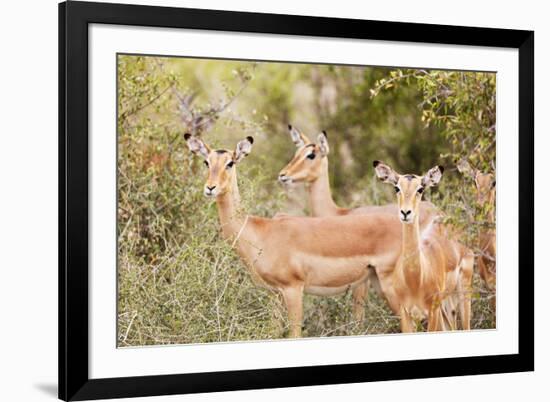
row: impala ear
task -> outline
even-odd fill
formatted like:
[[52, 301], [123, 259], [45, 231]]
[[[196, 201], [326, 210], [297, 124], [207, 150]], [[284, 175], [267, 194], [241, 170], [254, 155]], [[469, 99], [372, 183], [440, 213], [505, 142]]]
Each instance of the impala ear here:
[[292, 140], [296, 146], [297, 147], [301, 147], [307, 144], [310, 144], [311, 142], [308, 137], [303, 134], [296, 128], [289, 124], [288, 127], [290, 135]]
[[395, 185], [397, 184], [399, 179], [399, 175], [389, 166], [380, 161], [376, 160], [373, 163], [373, 167], [375, 168], [375, 172], [377, 176], [381, 181]]
[[324, 156], [328, 155], [329, 151], [329, 147], [328, 142], [326, 131], [323, 131], [323, 132], [319, 134], [317, 139], [318, 141], [318, 145], [320, 149], [322, 155]]
[[192, 135], [188, 133], [184, 133], [184, 138], [186, 141], [189, 148], [192, 152], [196, 154], [200, 154], [203, 158], [207, 159], [210, 152], [210, 148], [199, 138]]
[[235, 162], [239, 162], [240, 161], [249, 154], [252, 148], [252, 145], [254, 141], [253, 137], [249, 136], [246, 139], [242, 140], [237, 144], [236, 149], [234, 152], [234, 156]]
[[441, 179], [443, 174], [444, 170], [443, 166], [436, 166], [432, 168], [422, 177], [422, 185], [425, 187], [432, 187], [437, 185]]

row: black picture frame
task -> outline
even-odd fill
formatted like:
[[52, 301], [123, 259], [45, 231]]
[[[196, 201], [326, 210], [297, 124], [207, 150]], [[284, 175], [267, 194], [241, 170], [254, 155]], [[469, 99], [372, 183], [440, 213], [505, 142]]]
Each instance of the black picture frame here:
[[[534, 32], [528, 31], [299, 16], [252, 13], [70, 1], [59, 5], [59, 374], [59, 398], [66, 400], [79, 400], [160, 395], [359, 382], [527, 371], [534, 371]], [[88, 25], [93, 23], [153, 27], [188, 28], [206, 30], [312, 36], [514, 48], [519, 51], [519, 163], [522, 169], [519, 181], [519, 342], [517, 354], [320, 366], [98, 379], [89, 379], [88, 270], [89, 255], [88, 230]]]

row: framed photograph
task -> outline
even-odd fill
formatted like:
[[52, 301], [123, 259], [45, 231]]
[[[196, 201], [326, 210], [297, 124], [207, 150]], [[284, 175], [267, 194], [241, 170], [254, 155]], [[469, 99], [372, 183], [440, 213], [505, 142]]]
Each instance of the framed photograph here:
[[526, 31], [69, 1], [59, 5], [59, 397], [66, 401], [528, 371], [534, 370], [534, 162], [534, 32]]

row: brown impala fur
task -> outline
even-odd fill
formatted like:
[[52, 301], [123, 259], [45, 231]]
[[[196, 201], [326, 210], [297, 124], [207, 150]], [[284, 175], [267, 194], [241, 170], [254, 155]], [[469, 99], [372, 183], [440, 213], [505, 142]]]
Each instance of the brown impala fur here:
[[[496, 186], [495, 176], [491, 173], [484, 173], [471, 167], [466, 160], [462, 160], [457, 163], [458, 170], [473, 179], [476, 187], [476, 201], [482, 207], [489, 206], [485, 220], [494, 226], [495, 222], [495, 209], [494, 209], [496, 193]], [[479, 255], [476, 260], [480, 276], [483, 280], [489, 289], [494, 290], [496, 285], [496, 232], [494, 228], [490, 228], [480, 231], [478, 239]], [[495, 304], [495, 300], [493, 300], [493, 308]]]
[[[190, 151], [203, 156], [208, 167], [208, 175], [203, 194], [216, 200], [223, 237], [230, 241], [246, 264], [263, 285], [281, 292], [289, 315], [292, 336], [300, 336], [302, 319], [302, 300], [304, 292], [317, 295], [333, 295], [346, 291], [364, 283], [372, 267], [376, 267], [378, 273], [392, 272], [398, 256], [401, 234], [397, 216], [388, 214], [341, 217], [324, 217], [320, 218], [286, 216], [272, 219], [246, 215], [240, 208], [237, 181], [236, 166], [251, 150], [253, 139], [249, 137], [239, 142], [235, 151], [223, 150], [212, 150], [199, 138], [184, 134]], [[391, 289], [383, 289], [384, 293], [391, 294]]]
[[439, 166], [432, 168], [423, 176], [397, 174], [391, 167], [376, 160], [373, 164], [379, 179], [394, 186], [398, 201], [399, 217], [402, 223], [402, 239], [401, 252], [393, 276], [393, 284], [400, 310], [401, 328], [404, 333], [416, 330], [418, 320], [427, 317], [428, 321], [428, 331], [434, 331], [456, 327], [454, 310], [459, 303], [462, 325], [464, 329], [470, 329], [470, 310], [471, 306], [470, 291], [473, 268], [473, 252], [450, 238], [444, 226], [433, 221], [421, 234], [419, 227], [419, 210], [423, 191], [438, 184], [442, 176], [443, 168]]
[[[294, 126], [289, 125], [290, 136], [297, 148], [294, 157], [281, 171], [279, 175], [279, 181], [284, 184], [295, 182], [302, 182], [306, 184], [311, 211], [313, 216], [332, 216], [378, 214], [397, 214], [397, 205], [393, 204], [382, 206], [364, 206], [356, 208], [342, 208], [336, 205], [332, 197], [329, 180], [328, 165], [328, 158], [329, 148], [326, 131], [321, 132], [317, 138], [317, 143], [313, 143], [310, 139]], [[390, 272], [380, 272], [378, 276], [371, 275], [364, 284], [356, 287], [352, 292], [354, 303], [354, 316], [357, 321], [364, 321], [364, 307], [368, 294], [369, 281], [372, 281], [375, 288], [391, 289], [391, 269]], [[421, 202], [421, 228], [425, 226], [435, 217], [436, 209], [430, 202], [425, 201]], [[383, 287], [380, 281], [386, 281]]]

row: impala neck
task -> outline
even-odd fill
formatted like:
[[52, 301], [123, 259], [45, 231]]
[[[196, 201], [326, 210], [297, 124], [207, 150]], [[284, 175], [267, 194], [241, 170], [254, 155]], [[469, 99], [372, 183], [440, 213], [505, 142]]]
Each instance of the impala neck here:
[[419, 230], [419, 224], [418, 213], [417, 213], [412, 224], [406, 224], [402, 223], [402, 253], [403, 269], [412, 274], [420, 274], [421, 266], [420, 259]]
[[223, 236], [227, 239], [237, 236], [245, 223], [243, 214], [240, 208], [240, 196], [237, 181], [236, 173], [234, 171], [232, 178], [231, 186], [230, 190], [216, 198], [217, 207]]
[[222, 228], [222, 234], [225, 240], [230, 241], [231, 245], [244, 260], [246, 262], [245, 266], [250, 270], [256, 280], [261, 279], [256, 273], [254, 269], [254, 261], [257, 259], [259, 251], [263, 249], [261, 242], [257, 236], [257, 227], [254, 223], [254, 220], [249, 218], [241, 208], [240, 201], [240, 197], [235, 169], [233, 174], [230, 191], [217, 197], [216, 199], [220, 223]]
[[310, 205], [313, 216], [330, 216], [339, 214], [340, 209], [333, 200], [330, 187], [328, 169], [328, 158], [323, 156], [321, 168], [321, 173], [318, 178], [307, 186], [309, 195]]

